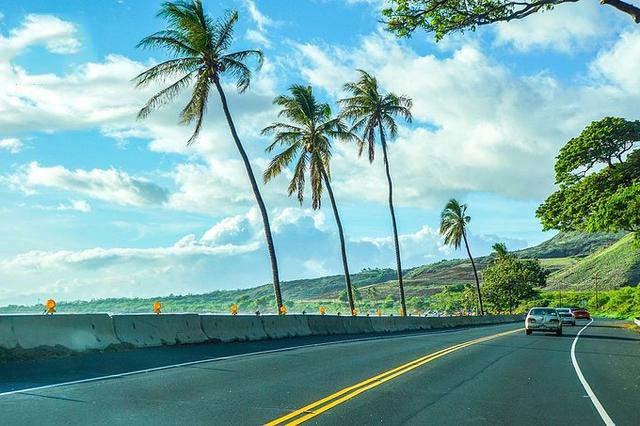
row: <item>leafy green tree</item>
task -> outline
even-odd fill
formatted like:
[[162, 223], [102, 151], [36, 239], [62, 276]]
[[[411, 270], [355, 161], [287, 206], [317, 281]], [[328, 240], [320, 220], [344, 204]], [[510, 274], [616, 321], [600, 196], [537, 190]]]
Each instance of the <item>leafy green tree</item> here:
[[481, 315], [484, 315], [484, 310], [480, 285], [477, 269], [469, 247], [466, 229], [471, 219], [467, 214], [467, 204], [461, 204], [455, 199], [450, 199], [441, 214], [440, 234], [443, 238], [446, 245], [452, 246], [456, 249], [459, 249], [463, 240], [474, 272], [479, 310]]
[[362, 139], [357, 139], [359, 147], [359, 156], [367, 146], [369, 162], [373, 162], [375, 156], [376, 132], [383, 152], [383, 157], [388, 185], [388, 202], [391, 216], [396, 258], [396, 263], [402, 315], [406, 315], [406, 303], [403, 282], [399, 242], [393, 199], [393, 186], [391, 177], [387, 151], [387, 137], [395, 138], [397, 134], [397, 126], [395, 118], [399, 116], [410, 122], [412, 102], [409, 98], [391, 93], [382, 94], [377, 79], [365, 71], [359, 70], [360, 78], [355, 82], [345, 84], [344, 88], [349, 97], [340, 100], [339, 103], [343, 109], [341, 115], [352, 121], [352, 131], [362, 135]]
[[[382, 13], [388, 29], [397, 35], [403, 37], [409, 37], [416, 29], [422, 29], [434, 33], [436, 41], [441, 40], [447, 34], [456, 32], [473, 31], [480, 26], [521, 19], [533, 14], [550, 10], [563, 3], [575, 3], [577, 0], [528, 0], [524, 1], [506, 0], [389, 0], [389, 7], [383, 9]], [[640, 23], [640, 8], [630, 3], [620, 0], [600, 0], [601, 4], [611, 6], [621, 12], [630, 15], [636, 23]]]
[[278, 96], [273, 102], [282, 108], [278, 116], [287, 118], [288, 122], [276, 122], [262, 130], [263, 135], [274, 135], [274, 141], [266, 148], [269, 153], [280, 145], [284, 149], [274, 157], [263, 174], [266, 183], [280, 174], [291, 164], [295, 162], [292, 178], [288, 187], [288, 195], [296, 193], [299, 203], [303, 202], [307, 172], [310, 176], [310, 181], [313, 209], [319, 209], [321, 205], [321, 197], [324, 186], [327, 190], [338, 229], [347, 296], [351, 313], [355, 308], [351, 279], [349, 271], [343, 229], [330, 181], [331, 140], [336, 139], [348, 140], [354, 138], [341, 118], [332, 117], [330, 106], [317, 101], [310, 86], [294, 85], [289, 88], [291, 95]]
[[164, 2], [158, 15], [166, 20], [167, 28], [144, 38], [138, 43], [138, 47], [149, 48], [162, 47], [173, 57], [143, 72], [134, 79], [138, 88], [175, 79], [173, 83], [153, 96], [138, 113], [138, 118], [146, 118], [155, 110], [171, 101], [187, 88], [193, 87], [191, 95], [187, 104], [180, 113], [180, 123], [185, 124], [195, 123], [194, 129], [187, 144], [195, 142], [203, 124], [212, 87], [217, 90], [231, 134], [243, 162], [262, 217], [267, 245], [271, 262], [275, 299], [279, 310], [282, 304], [277, 260], [267, 212], [247, 155], [237, 133], [220, 79], [225, 76], [233, 80], [241, 94], [249, 87], [252, 73], [246, 62], [251, 59], [256, 60], [259, 68], [262, 64], [263, 58], [262, 51], [256, 50], [228, 51], [233, 41], [234, 29], [238, 19], [238, 13], [233, 11], [216, 21], [204, 13], [201, 0]]
[[493, 255], [497, 258], [502, 258], [508, 255], [508, 251], [505, 243], [494, 243], [492, 247], [493, 251]]
[[548, 273], [540, 264], [538, 260], [523, 260], [511, 253], [495, 253], [489, 265], [483, 272], [484, 283], [483, 288], [486, 300], [499, 312], [507, 310], [511, 313], [522, 301], [536, 297], [536, 288], [545, 287]]
[[476, 289], [471, 285], [467, 284], [464, 288], [462, 298], [463, 302], [463, 306], [466, 311], [474, 311], [479, 314], [478, 298]]
[[592, 123], [577, 137], [570, 140], [560, 151], [555, 167], [558, 190], [547, 198], [537, 210], [536, 215], [541, 219], [544, 229], [556, 229], [564, 231], [609, 232], [625, 231], [636, 232], [640, 226], [640, 149], [635, 149], [640, 141], [640, 121], [630, 121], [620, 118], [608, 117]]

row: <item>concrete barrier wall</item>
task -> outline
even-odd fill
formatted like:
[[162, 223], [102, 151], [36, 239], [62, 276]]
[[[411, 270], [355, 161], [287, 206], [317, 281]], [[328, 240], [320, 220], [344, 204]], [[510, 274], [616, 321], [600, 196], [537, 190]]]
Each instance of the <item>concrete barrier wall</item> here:
[[226, 315], [200, 315], [202, 329], [207, 338], [213, 341], [229, 342], [238, 341], [249, 341], [266, 339], [269, 337], [266, 333], [260, 317], [256, 316], [236, 315], [238, 316]]
[[139, 314], [118, 315], [96, 314], [57, 314], [53, 315], [0, 315], [0, 348], [11, 349], [21, 348], [25, 349], [60, 345], [75, 351], [82, 351], [90, 349], [104, 349], [110, 345], [123, 343], [139, 347], [145, 347], [191, 343], [244, 341], [320, 335], [383, 333], [438, 329], [494, 324], [521, 321], [522, 315], [471, 317], [358, 317], [326, 315], [247, 316], [180, 314], [163, 314], [159, 315]]
[[61, 314], [59, 315], [12, 315], [0, 316], [0, 347], [10, 349], [19, 348], [30, 349], [42, 346], [48, 346], [53, 347], [59, 345], [75, 351], [82, 351], [90, 349], [103, 349], [112, 344], [120, 343], [115, 334], [112, 319], [108, 314], [89, 314], [67, 315]]
[[270, 338], [275, 339], [289, 337], [299, 337], [310, 336], [312, 332], [309, 326], [306, 315], [286, 315], [282, 316], [272, 315], [260, 316], [266, 335]]
[[138, 315], [131, 314], [127, 315], [112, 315], [116, 335], [121, 342], [132, 344], [137, 347], [171, 345], [187, 343], [201, 343], [208, 340], [201, 326], [200, 316], [196, 314], [173, 314], [151, 315], [142, 314]]
[[347, 334], [344, 321], [342, 320], [346, 317], [331, 315], [308, 315], [307, 319], [309, 327], [313, 335], [326, 335]]

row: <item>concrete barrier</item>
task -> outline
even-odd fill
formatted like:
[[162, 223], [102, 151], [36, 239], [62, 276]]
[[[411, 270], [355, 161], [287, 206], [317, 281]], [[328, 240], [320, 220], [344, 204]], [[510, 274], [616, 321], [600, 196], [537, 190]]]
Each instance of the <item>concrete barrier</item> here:
[[269, 337], [266, 333], [260, 317], [256, 316], [239, 315], [235, 316], [229, 315], [200, 315], [202, 329], [205, 334], [210, 340], [223, 342], [244, 341], [261, 340]]
[[390, 317], [374, 316], [376, 317], [370, 317], [370, 321], [374, 332], [379, 333], [386, 333], [390, 332], [397, 331], [395, 324], [390, 321]]
[[346, 334], [345, 324], [343, 316], [327, 315], [307, 315], [307, 321], [312, 334], [313, 335], [331, 335]]
[[112, 315], [116, 335], [121, 342], [131, 344], [137, 347], [172, 345], [184, 343], [201, 343], [209, 340], [202, 329], [199, 314], [165, 314], [159, 315], [137, 314], [127, 314], [125, 315]]
[[8, 349], [22, 348], [29, 349], [45, 346], [53, 347], [59, 345], [75, 351], [82, 351], [90, 349], [103, 349], [112, 344], [120, 343], [115, 334], [111, 318], [106, 314], [88, 314], [66, 315], [0, 315], [0, 347]]
[[370, 317], [362, 316], [363, 317], [351, 316], [349, 317], [343, 317], [344, 328], [346, 334], [360, 334], [373, 333], [374, 331], [371, 321]]
[[247, 316], [180, 314], [151, 315], [147, 314], [110, 315], [105, 314], [58, 314], [49, 316], [39, 315], [0, 315], [0, 349], [30, 349], [46, 346], [61, 346], [74, 351], [82, 351], [90, 349], [104, 349], [113, 344], [130, 344], [136, 347], [144, 347], [207, 342], [226, 342], [323, 335], [381, 333], [411, 331], [494, 324], [521, 321], [521, 315], [472, 317], [360, 317], [325, 315]]
[[306, 315], [270, 315], [260, 317], [265, 332], [268, 337], [274, 339], [289, 337], [300, 337], [312, 335], [312, 332], [309, 326]]
[[389, 318], [393, 321], [396, 331], [415, 331], [425, 329], [428, 325], [426, 321], [419, 317], [402, 317], [398, 316]]

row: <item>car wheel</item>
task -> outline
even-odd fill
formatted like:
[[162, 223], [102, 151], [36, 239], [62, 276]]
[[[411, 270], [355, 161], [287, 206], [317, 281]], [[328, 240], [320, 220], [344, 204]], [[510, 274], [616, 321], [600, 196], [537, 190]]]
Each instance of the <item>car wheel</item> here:
[[532, 334], [532, 330], [528, 329], [525, 330], [526, 335], [530, 335]]

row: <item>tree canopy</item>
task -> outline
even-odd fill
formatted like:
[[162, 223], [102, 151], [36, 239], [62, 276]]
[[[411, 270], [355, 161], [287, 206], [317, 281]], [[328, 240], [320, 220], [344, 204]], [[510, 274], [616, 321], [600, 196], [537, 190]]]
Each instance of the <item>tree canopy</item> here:
[[520, 259], [512, 253], [507, 253], [504, 244], [493, 246], [497, 250], [489, 265], [483, 272], [484, 284], [482, 290], [486, 301], [491, 304], [496, 311], [501, 312], [507, 310], [511, 312], [524, 300], [534, 297], [536, 293], [535, 289], [545, 286], [548, 273], [540, 264], [538, 260]]
[[545, 230], [554, 229], [565, 231], [608, 232], [627, 231], [634, 232], [640, 228], [640, 150], [634, 149], [640, 141], [640, 121], [630, 121], [620, 118], [608, 117], [592, 123], [577, 137], [570, 140], [561, 150], [555, 167], [557, 184], [561, 187], [556, 192], [550, 195], [535, 213], [541, 220]]
[[[387, 29], [401, 37], [408, 37], [417, 29], [422, 29], [434, 33], [436, 41], [440, 40], [449, 33], [469, 30], [474, 31], [477, 27], [494, 23], [511, 21], [524, 18], [535, 13], [552, 10], [556, 6], [566, 3], [574, 3], [579, 0], [530, 0], [520, 1], [498, 0], [389, 0], [389, 7], [383, 9], [382, 14], [387, 25]], [[629, 14], [636, 23], [640, 23], [640, 8], [634, 5], [621, 0], [600, 0], [601, 4], [610, 6], [623, 13]]]

